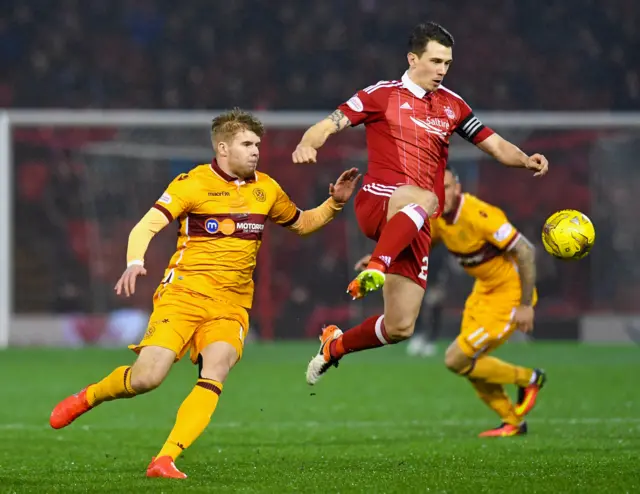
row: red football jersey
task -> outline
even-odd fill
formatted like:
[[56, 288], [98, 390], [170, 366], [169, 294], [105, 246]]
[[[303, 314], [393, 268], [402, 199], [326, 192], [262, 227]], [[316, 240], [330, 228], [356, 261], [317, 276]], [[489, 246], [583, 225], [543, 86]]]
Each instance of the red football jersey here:
[[413, 82], [406, 72], [400, 81], [381, 81], [358, 92], [338, 108], [349, 118], [352, 126], [365, 124], [368, 153], [368, 169], [363, 182], [363, 186], [374, 184], [393, 186], [411, 184], [434, 192], [438, 197], [440, 206], [437, 215], [441, 213], [444, 202], [444, 173], [447, 161], [450, 135], [455, 132], [474, 144], [478, 144], [494, 132], [483, 125], [461, 97], [443, 86], [432, 92], [428, 92]]

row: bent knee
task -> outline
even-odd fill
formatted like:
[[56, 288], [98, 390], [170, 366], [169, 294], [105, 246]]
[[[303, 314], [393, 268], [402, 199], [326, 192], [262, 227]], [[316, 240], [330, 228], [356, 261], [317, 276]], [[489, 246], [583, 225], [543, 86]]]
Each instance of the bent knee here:
[[462, 370], [458, 360], [454, 357], [453, 357], [447, 352], [445, 355], [444, 359], [444, 363], [448, 370], [457, 374], [458, 373]]
[[412, 336], [414, 332], [415, 324], [414, 322], [405, 321], [401, 321], [397, 323], [393, 324], [388, 324], [385, 320], [385, 329], [387, 334], [394, 344], [395, 343], [406, 340]]
[[221, 382], [225, 381], [230, 371], [238, 361], [241, 355], [237, 348], [227, 342], [220, 341], [211, 344], [204, 348], [200, 356], [201, 367], [200, 370], [200, 378], [209, 379]]
[[439, 202], [437, 197], [434, 192], [415, 186], [406, 185], [399, 188], [393, 193], [389, 205], [389, 214], [392, 215], [403, 209], [405, 207], [411, 204], [416, 204], [423, 208], [427, 213], [428, 218], [438, 209]]
[[438, 198], [434, 192], [424, 190], [420, 197], [416, 202], [419, 205], [427, 212], [428, 217], [432, 216], [438, 209], [439, 203]]
[[176, 358], [176, 353], [172, 350], [163, 347], [153, 346], [145, 346], [141, 350], [139, 355], [131, 370], [131, 386], [139, 393], [143, 393], [156, 388], [161, 384], [167, 375]]
[[228, 363], [220, 363], [220, 362], [213, 365], [204, 366], [200, 372], [200, 377], [204, 379], [209, 379], [224, 383], [233, 365]]
[[141, 393], [150, 391], [158, 387], [163, 382], [166, 375], [165, 373], [159, 370], [149, 369], [138, 369], [132, 368], [131, 385], [136, 392]]
[[471, 364], [472, 360], [457, 347], [450, 346], [445, 353], [444, 359], [444, 363], [447, 368], [452, 372], [457, 374], [461, 374], [468, 370]]

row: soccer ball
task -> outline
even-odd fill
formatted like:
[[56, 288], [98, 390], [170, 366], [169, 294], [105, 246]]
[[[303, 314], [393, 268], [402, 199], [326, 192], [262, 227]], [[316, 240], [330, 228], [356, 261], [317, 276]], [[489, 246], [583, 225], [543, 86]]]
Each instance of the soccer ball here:
[[593, 224], [587, 216], [576, 210], [567, 209], [556, 212], [546, 220], [542, 230], [542, 240], [545, 250], [554, 257], [565, 260], [574, 260], [581, 259], [588, 255], [595, 242], [595, 229]]

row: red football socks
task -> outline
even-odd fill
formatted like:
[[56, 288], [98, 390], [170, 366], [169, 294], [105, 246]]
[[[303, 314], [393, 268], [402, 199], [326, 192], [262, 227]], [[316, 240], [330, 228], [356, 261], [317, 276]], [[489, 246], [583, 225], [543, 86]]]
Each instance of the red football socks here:
[[417, 204], [409, 204], [403, 208], [391, 218], [384, 228], [372, 255], [370, 263], [370, 268], [385, 271], [399, 254], [411, 243], [418, 233], [423, 227], [428, 216], [426, 210]]
[[397, 343], [389, 338], [384, 325], [384, 315], [376, 315], [367, 319], [359, 325], [352, 328], [346, 331], [337, 339], [332, 341], [330, 345], [330, 353], [332, 357], [341, 358], [344, 354], [356, 352], [371, 348], [376, 348], [384, 345]]

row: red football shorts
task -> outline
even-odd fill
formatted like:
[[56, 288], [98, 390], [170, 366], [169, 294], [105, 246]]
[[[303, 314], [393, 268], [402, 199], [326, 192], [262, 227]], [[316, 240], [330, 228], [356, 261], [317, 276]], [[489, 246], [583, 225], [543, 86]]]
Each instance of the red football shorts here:
[[[387, 222], [388, 203], [393, 192], [398, 187], [372, 183], [364, 185], [358, 193], [355, 199], [355, 211], [360, 230], [369, 238], [377, 242]], [[391, 264], [386, 272], [403, 276], [410, 279], [426, 290], [427, 283], [428, 265], [431, 243], [430, 223], [428, 219], [418, 234], [407, 248], [403, 250]]]

